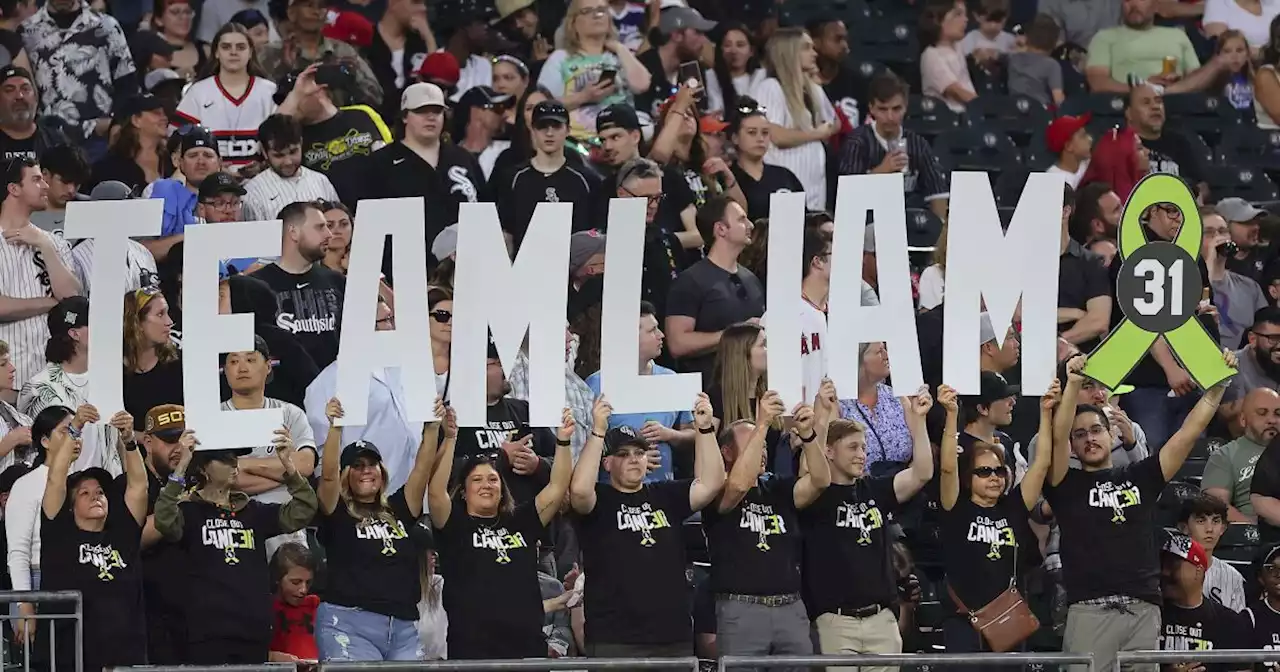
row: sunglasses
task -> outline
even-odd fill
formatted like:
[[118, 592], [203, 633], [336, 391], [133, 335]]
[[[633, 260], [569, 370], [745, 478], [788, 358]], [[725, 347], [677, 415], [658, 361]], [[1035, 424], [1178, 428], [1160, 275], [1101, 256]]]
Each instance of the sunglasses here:
[[466, 463], [467, 468], [473, 467], [483, 464], [491, 464], [496, 465], [499, 460], [500, 452], [496, 451], [481, 453], [472, 455], [467, 458]]
[[433, 320], [442, 324], [447, 324], [451, 321], [452, 314], [450, 311], [442, 310], [435, 310], [430, 313]]
[[161, 293], [160, 288], [154, 285], [147, 285], [135, 290], [134, 295], [137, 307], [140, 309], [145, 306], [148, 302]]
[[982, 478], [988, 478], [994, 476], [1005, 477], [1007, 472], [1005, 467], [995, 467], [985, 466], [983, 467], [977, 467], [972, 470], [973, 475]]

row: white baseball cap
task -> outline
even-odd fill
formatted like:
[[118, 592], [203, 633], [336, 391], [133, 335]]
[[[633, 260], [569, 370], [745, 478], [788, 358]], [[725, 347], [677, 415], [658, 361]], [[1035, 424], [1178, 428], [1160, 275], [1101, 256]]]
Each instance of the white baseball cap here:
[[445, 107], [446, 105], [444, 93], [440, 87], [431, 83], [422, 82], [413, 84], [406, 88], [401, 97], [401, 111], [415, 110], [427, 106]]

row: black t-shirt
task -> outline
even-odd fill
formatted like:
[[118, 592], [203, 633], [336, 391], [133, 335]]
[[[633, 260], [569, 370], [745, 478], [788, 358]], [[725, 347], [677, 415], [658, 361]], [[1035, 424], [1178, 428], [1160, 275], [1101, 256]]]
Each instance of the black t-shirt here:
[[409, 621], [417, 620], [419, 595], [419, 551], [408, 535], [408, 528], [417, 522], [408, 510], [403, 487], [388, 499], [392, 515], [392, 521], [380, 516], [357, 519], [352, 516], [346, 503], [340, 500], [332, 513], [326, 515], [321, 509], [317, 514], [318, 539], [327, 551], [328, 575], [322, 597], [323, 601]]
[[[705, 259], [694, 264], [680, 274], [671, 287], [666, 307], [666, 316], [684, 316], [695, 318], [694, 330], [700, 332], [718, 332], [734, 324], [763, 315], [765, 300], [764, 289], [758, 278], [742, 264], [732, 273]], [[714, 362], [714, 351], [681, 359], [682, 370], [709, 373]]]
[[282, 533], [279, 517], [281, 506], [250, 500], [240, 511], [231, 511], [196, 498], [178, 503], [183, 519], [182, 536], [178, 542], [185, 553], [190, 575], [189, 590], [199, 599], [188, 599], [186, 614], [189, 645], [208, 640], [229, 639], [267, 644], [271, 637], [272, 603], [268, 565], [265, 549], [266, 540]]
[[[1247, 644], [1241, 647], [1271, 651], [1280, 650], [1280, 613], [1274, 609], [1263, 599], [1257, 599], [1250, 602], [1245, 614], [1251, 618], [1252, 629], [1250, 629], [1251, 639]], [[1275, 669], [1275, 665], [1258, 664], [1255, 669]]]
[[860, 126], [869, 113], [869, 101], [868, 90], [869, 80], [854, 69], [841, 64], [836, 74], [832, 80], [823, 86], [824, 91], [836, 110], [840, 111], [854, 127]]
[[1150, 153], [1150, 164], [1151, 172], [1166, 173], [1181, 177], [1192, 187], [1206, 180], [1208, 169], [1205, 158], [1196, 152], [1186, 135], [1173, 129], [1165, 128], [1158, 139], [1140, 139]]
[[547, 649], [542, 633], [543, 616], [542, 599], [538, 576], [537, 542], [544, 529], [533, 501], [517, 506], [513, 512], [500, 514], [497, 518], [483, 518], [469, 515], [464, 502], [455, 499], [448, 522], [437, 533], [444, 579], [443, 606], [449, 616], [448, 647], [450, 658], [505, 658], [546, 656]]
[[548, 463], [544, 460], [536, 472], [527, 476], [514, 474], [502, 450], [503, 443], [521, 438], [526, 435], [533, 434], [531, 449], [542, 458], [549, 458], [554, 455], [554, 436], [545, 428], [531, 428], [529, 424], [529, 402], [511, 397], [505, 397], [487, 407], [485, 427], [460, 427], [456, 441], [454, 474], [461, 474], [461, 464], [468, 458], [479, 455], [498, 455], [499, 469], [517, 505], [531, 501], [548, 482], [550, 472]]
[[[1264, 449], [1255, 465], [1255, 470], [1250, 483], [1250, 493], [1270, 497], [1280, 498], [1280, 451]], [[1280, 541], [1280, 528], [1270, 523], [1263, 517], [1259, 516], [1257, 523], [1259, 534], [1259, 542], [1263, 548]]]
[[7, 160], [15, 158], [38, 160], [39, 152], [36, 146], [37, 135], [33, 134], [29, 137], [20, 139], [12, 137], [0, 129], [0, 158]]
[[[52, 520], [41, 511], [41, 589], [48, 591], [75, 590], [83, 595], [83, 636], [85, 669], [100, 669], [105, 666], [146, 664], [146, 623], [142, 591], [141, 528], [111, 483], [102, 483], [102, 487], [109, 493], [107, 518], [103, 530], [95, 532], [79, 529], [70, 508], [74, 493], [69, 490], [64, 508]], [[53, 622], [58, 669], [71, 669], [74, 659], [75, 621], [67, 619]], [[71, 613], [71, 604], [58, 604], [42, 610], [51, 613]]]
[[[148, 183], [145, 172], [132, 158], [118, 154], [114, 152], [110, 152], [92, 166], [89, 183], [81, 188], [88, 192], [94, 187], [105, 181], [119, 181], [130, 187], [134, 194], [140, 194]], [[160, 177], [166, 177], [171, 171], [167, 170], [167, 166], [163, 166], [163, 173]]]
[[[191, 598], [188, 592], [189, 578], [185, 554], [179, 545], [162, 538], [149, 548], [142, 550], [143, 590], [148, 619], [161, 618], [171, 624], [184, 618], [185, 603]], [[148, 515], [153, 515], [155, 505], [165, 481], [157, 478], [148, 468]], [[127, 486], [127, 476], [122, 474], [114, 482], [115, 493], [122, 494]], [[180, 628], [169, 628], [170, 632], [180, 631]]]
[[1057, 487], [1046, 486], [1046, 496], [1054, 512], [1061, 534], [1060, 550], [1068, 601], [1072, 603], [1114, 595], [1121, 595], [1157, 604], [1161, 604], [1159, 558], [1155, 541], [1157, 500], [1166, 483], [1158, 455], [1153, 455], [1143, 460], [1123, 467], [1097, 471], [1070, 469]]
[[572, 230], [576, 232], [592, 229], [599, 219], [592, 210], [596, 200], [595, 192], [599, 184], [596, 178], [567, 163], [553, 173], [543, 173], [527, 161], [513, 172], [510, 178], [494, 184], [494, 198], [497, 205], [503, 229], [511, 234], [517, 246], [522, 242], [538, 203], [570, 203], [574, 205]]
[[893, 484], [893, 476], [861, 478], [851, 484], [831, 484], [810, 507], [799, 511], [803, 535], [803, 572], [804, 600], [811, 618], [840, 609], [856, 609], [877, 605], [888, 608], [896, 599], [896, 582], [891, 557], [891, 541], [887, 536], [885, 528], [889, 518], [899, 507]]
[[794, 502], [795, 478], [761, 478], [756, 486], [750, 489], [738, 506], [723, 513], [718, 510], [718, 499], [701, 512], [711, 558], [711, 580], [713, 592], [766, 596], [800, 593], [799, 559], [800, 555], [800, 539], [797, 513]]
[[[1109, 297], [1113, 291], [1108, 270], [1100, 256], [1087, 250], [1073, 239], [1068, 242], [1068, 251], [1060, 255], [1058, 307], [1084, 310], [1089, 300], [1098, 297]], [[1079, 345], [1082, 351], [1089, 352], [1097, 343], [1096, 338]], [[1074, 322], [1058, 324], [1060, 334], [1075, 324]]]
[[133, 416], [135, 430], [141, 431], [145, 429], [146, 413], [158, 405], [171, 404], [183, 405], [184, 398], [181, 358], [172, 361], [160, 363], [148, 371], [141, 373], [125, 371], [123, 378], [123, 399], [126, 410]]
[[314, 124], [302, 125], [302, 165], [327, 175], [343, 202], [354, 208], [357, 201], [364, 197], [360, 190], [366, 176], [369, 159], [385, 142], [382, 130], [371, 115], [360, 109], [340, 109], [332, 118]]
[[[1252, 642], [1250, 621], [1246, 615], [1236, 613], [1209, 597], [1203, 597], [1200, 606], [1191, 609], [1180, 607], [1166, 601], [1162, 606], [1161, 615], [1162, 619], [1160, 649], [1168, 651], [1196, 651], [1249, 648]], [[1203, 663], [1205, 672], [1226, 672], [1249, 668], [1247, 663], [1227, 663], [1213, 664]]]
[[803, 185], [790, 169], [777, 165], [765, 164], [761, 177], [758, 181], [735, 162], [731, 169], [740, 188], [747, 199], [747, 214], [752, 221], [769, 216], [770, 201], [772, 193], [799, 193], [804, 191]]
[[945, 571], [949, 584], [969, 610], [979, 610], [1009, 588], [1016, 569], [1026, 566], [1027, 549], [1019, 546], [1027, 540], [1022, 531], [1027, 525], [1028, 514], [1019, 492], [1001, 497], [993, 508], [980, 507], [962, 492], [951, 510], [940, 511], [942, 543], [947, 552], [943, 555]]
[[[684, 210], [695, 203], [695, 195], [690, 188], [680, 167], [662, 166], [662, 197], [653, 221], [649, 228], [657, 228], [665, 232], [675, 233], [685, 230], [681, 215]], [[604, 179], [598, 191], [598, 210], [600, 217], [596, 227], [607, 234], [609, 205], [611, 199], [628, 197], [624, 194], [619, 194], [616, 179], [616, 172], [610, 172]], [[677, 269], [684, 269], [702, 256], [696, 250], [686, 251], [677, 246]]]
[[279, 327], [294, 336], [321, 370], [336, 360], [338, 354], [343, 300], [346, 284], [345, 277], [317, 262], [304, 274], [292, 274], [273, 262], [250, 275], [262, 280], [275, 292], [279, 305], [276, 321]]
[[622, 644], [672, 644], [693, 642], [682, 523], [692, 514], [689, 497], [692, 479], [644, 484], [637, 492], [623, 493], [608, 483], [596, 483], [596, 504], [592, 511], [579, 519], [579, 540], [583, 555], [583, 569], [592, 588], [584, 591], [587, 642]]

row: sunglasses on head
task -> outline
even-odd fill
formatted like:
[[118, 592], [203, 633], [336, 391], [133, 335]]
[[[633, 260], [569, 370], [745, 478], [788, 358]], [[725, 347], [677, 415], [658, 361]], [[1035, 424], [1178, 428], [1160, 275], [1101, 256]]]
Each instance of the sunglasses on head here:
[[492, 451], [490, 452], [475, 454], [468, 457], [466, 463], [468, 468], [484, 464], [491, 464], [495, 465], [499, 462], [500, 451]]
[[1005, 477], [1006, 473], [1006, 467], [996, 467], [984, 466], [974, 468], [972, 472], [974, 476], [981, 478], [988, 478], [992, 476], [996, 476]]
[[137, 307], [140, 309], [145, 306], [148, 302], [161, 293], [160, 287], [153, 285], [147, 285], [135, 290], [134, 295]]
[[446, 324], [450, 322], [452, 315], [451, 311], [443, 310], [433, 310], [430, 314], [433, 320], [442, 324]]

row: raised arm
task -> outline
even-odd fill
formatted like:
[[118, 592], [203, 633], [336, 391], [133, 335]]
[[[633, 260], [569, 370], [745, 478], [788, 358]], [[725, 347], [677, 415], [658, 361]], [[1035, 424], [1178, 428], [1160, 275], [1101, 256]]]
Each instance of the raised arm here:
[[915, 496], [933, 476], [933, 458], [926, 425], [926, 416], [933, 404], [933, 400], [926, 386], [921, 386], [916, 395], [906, 398], [903, 403], [913, 443], [913, 453], [910, 467], [896, 474], [893, 482], [895, 495], [900, 503], [906, 501]]
[[42, 500], [42, 508], [45, 518], [54, 519], [63, 508], [66, 498], [66, 487], [69, 468], [78, 450], [79, 438], [74, 438], [66, 428], [57, 428], [50, 434], [47, 461], [49, 467], [46, 485]]
[[444, 417], [444, 439], [436, 455], [434, 468], [427, 486], [427, 501], [433, 528], [440, 529], [446, 525], [451, 515], [452, 503], [448, 490], [453, 468], [454, 456], [458, 429], [453, 409], [447, 406], [442, 416], [437, 410], [437, 417]]
[[536, 494], [535, 503], [542, 525], [548, 525], [559, 511], [573, 476], [572, 439], [576, 426], [571, 409], [566, 407], [563, 412], [562, 423], [556, 435], [556, 447], [551, 469], [549, 482]]
[[946, 411], [945, 424], [941, 439], [939, 454], [940, 484], [940, 505], [945, 511], [950, 511], [958, 500], [960, 489], [958, 470], [958, 449], [957, 442], [958, 406], [957, 395], [954, 389], [944, 384], [938, 387], [938, 402]]
[[156, 502], [153, 520], [155, 530], [168, 540], [176, 542], [182, 538], [184, 524], [182, 512], [177, 502], [185, 487], [185, 475], [193, 455], [194, 447], [200, 443], [192, 430], [188, 429], [180, 436], [178, 444], [181, 455], [179, 463], [169, 476]]
[[1049, 474], [1049, 484], [1054, 487], [1061, 483], [1069, 471], [1071, 453], [1070, 438], [1078, 404], [1079, 392], [1083, 382], [1082, 372], [1087, 362], [1087, 357], [1081, 353], [1071, 357], [1066, 363], [1067, 383], [1053, 421], [1052, 446], [1053, 451]]
[[[830, 422], [839, 416], [839, 403], [835, 387], [830, 379], [824, 378], [816, 397], [816, 404], [813, 409], [814, 429], [809, 435], [800, 435], [802, 454], [800, 475], [793, 490], [793, 498], [797, 509], [803, 509], [812, 504], [831, 484], [831, 473], [825, 450]], [[805, 441], [810, 436], [812, 440]]]
[[[435, 402], [435, 420], [424, 424], [421, 441], [412, 467], [404, 486], [404, 494], [408, 511], [415, 519], [421, 516], [423, 501], [437, 456], [442, 422], [448, 416], [442, 398], [438, 396]], [[456, 426], [453, 433], [456, 438]]]
[[[718, 502], [718, 511], [723, 512], [728, 511], [738, 506], [742, 499], [757, 482], [761, 463], [764, 458], [764, 446], [769, 427], [784, 409], [781, 399], [777, 393], [771, 390], [761, 397], [757, 404], [754, 428], [745, 445], [742, 446], [732, 469], [728, 476]], [[812, 409], [801, 403], [796, 410], [797, 415], [802, 409], [806, 410], [810, 429], [803, 434], [807, 437], [812, 431]], [[695, 441], [702, 437], [700, 433]]]
[[305, 528], [313, 519], [318, 508], [318, 502], [316, 494], [306, 479], [296, 468], [293, 461], [295, 450], [291, 434], [286, 426], [276, 430], [274, 444], [276, 454], [283, 468], [283, 479], [291, 498], [280, 507], [278, 518], [281, 533], [289, 533]]
[[[1229, 378], [1220, 382], [1204, 394], [1183, 422], [1182, 426], [1165, 444], [1158, 452], [1162, 473], [1166, 482], [1173, 478], [1186, 460], [1197, 440], [1213, 418], [1230, 381]], [[1223, 349], [1222, 358], [1229, 368], [1236, 369], [1237, 359], [1235, 353], [1228, 349]]]
[[1060, 396], [1060, 381], [1054, 380], [1041, 400], [1039, 428], [1038, 433], [1040, 443], [1037, 448], [1033, 461], [1029, 466], [1019, 486], [1024, 503], [1028, 511], [1032, 510], [1040, 499], [1045, 478], [1048, 473], [1053, 457], [1054, 444], [1044, 442], [1054, 440], [1052, 429], [1053, 421], [1053, 410], [1058, 403]]
[[131, 514], [140, 526], [145, 526], [148, 515], [148, 482], [146, 470], [133, 428], [134, 419], [128, 412], [123, 410], [118, 412], [110, 419], [109, 424], [118, 430], [120, 456], [126, 476], [126, 486], [124, 494], [124, 501]]
[[695, 441], [694, 483], [690, 486], [690, 505], [692, 511], [700, 511], [714, 500], [724, 485], [726, 477], [726, 472], [712, 423], [713, 419], [713, 410], [708, 397], [705, 393], [699, 393], [694, 406], [695, 422], [699, 430]]
[[321, 465], [321, 472], [318, 484], [317, 494], [320, 510], [326, 515], [333, 514], [339, 501], [341, 491], [340, 474], [340, 458], [342, 429], [335, 424], [336, 419], [345, 416], [340, 402], [336, 397], [330, 399], [325, 406], [325, 413], [328, 423], [326, 438], [322, 448]]
[[603, 450], [605, 433], [608, 427], [608, 421], [613, 409], [603, 394], [594, 401], [592, 412], [593, 427], [590, 435], [575, 465], [570, 484], [570, 503], [573, 510], [582, 515], [588, 514], [594, 509], [596, 502], [596, 494], [595, 487], [598, 477]]

